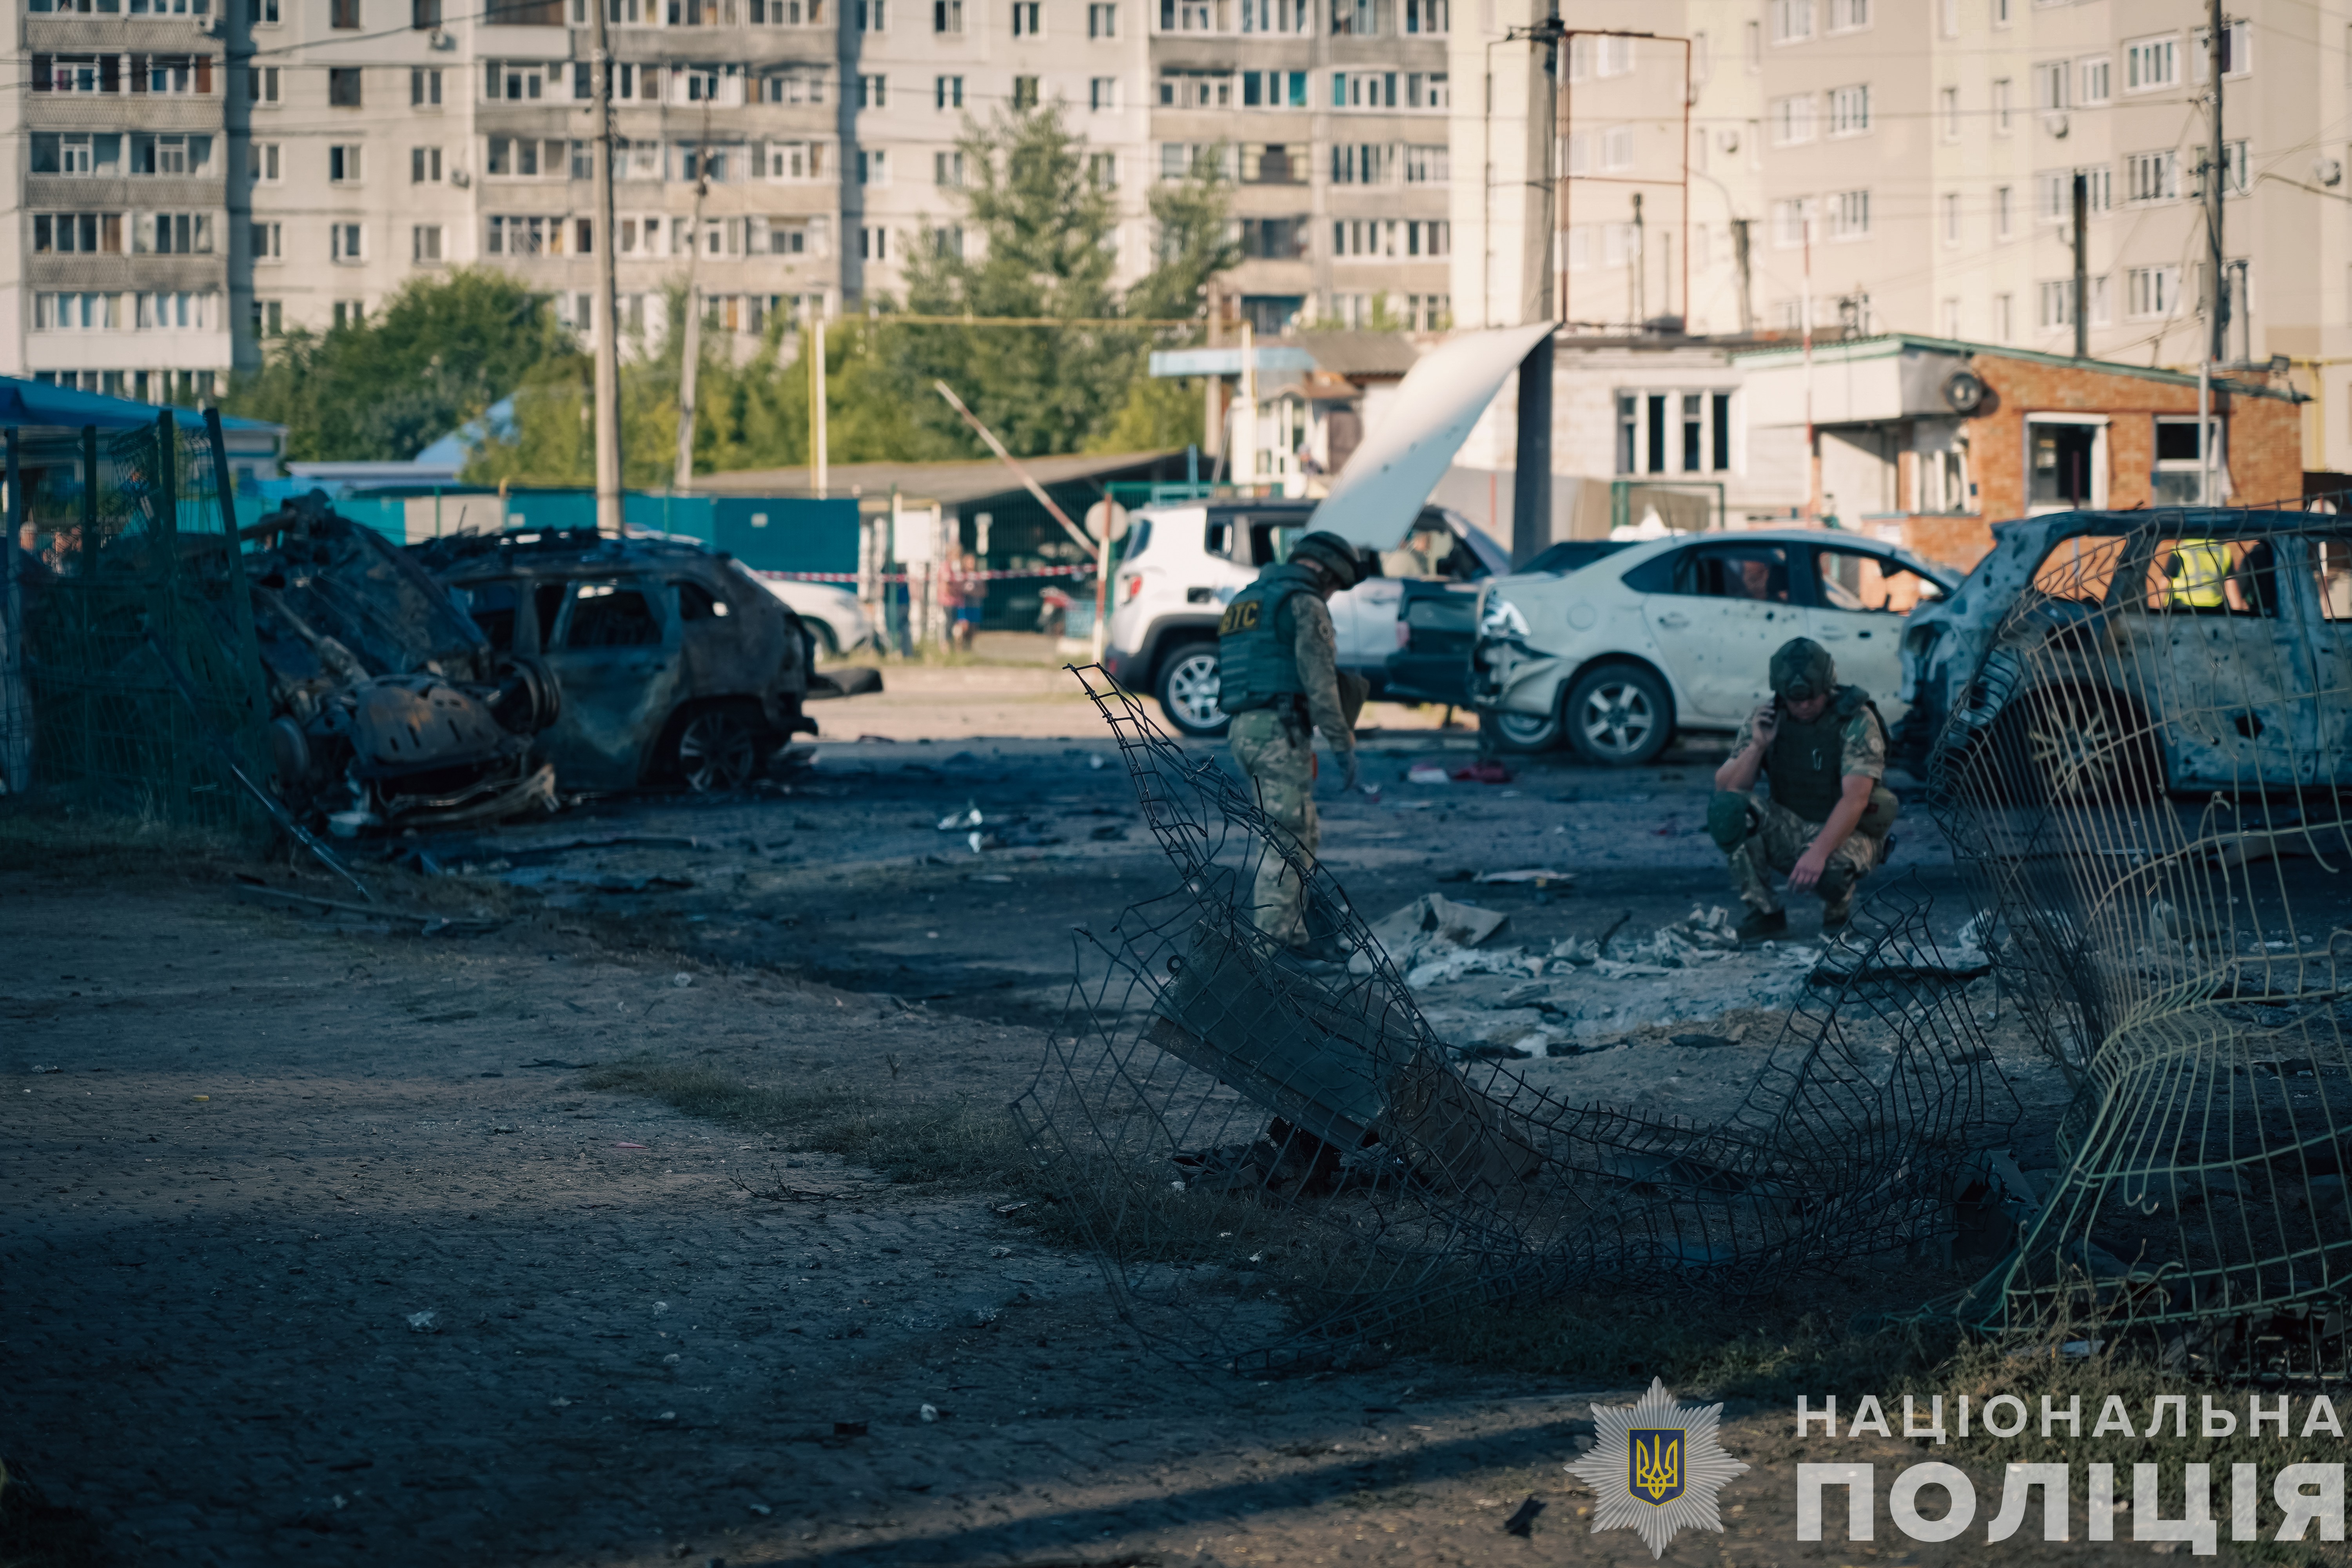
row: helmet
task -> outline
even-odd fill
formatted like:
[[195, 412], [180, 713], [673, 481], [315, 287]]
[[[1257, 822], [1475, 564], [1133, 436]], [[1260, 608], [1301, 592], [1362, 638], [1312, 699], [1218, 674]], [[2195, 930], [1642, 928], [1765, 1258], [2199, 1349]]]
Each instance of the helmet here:
[[1325, 530], [1306, 534], [1292, 544], [1289, 560], [1315, 566], [1334, 580], [1339, 592], [1354, 587], [1366, 577], [1362, 558], [1356, 546], [1338, 534]]
[[1792, 638], [1774, 652], [1769, 662], [1769, 684], [1776, 695], [1786, 700], [1800, 701], [1830, 695], [1836, 688], [1834, 663], [1828, 650], [1811, 638]]

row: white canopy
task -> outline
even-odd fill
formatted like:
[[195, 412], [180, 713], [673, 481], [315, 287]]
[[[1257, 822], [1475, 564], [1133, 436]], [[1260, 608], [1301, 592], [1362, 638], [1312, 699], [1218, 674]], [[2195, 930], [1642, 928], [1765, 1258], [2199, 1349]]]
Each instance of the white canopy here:
[[1393, 549], [1400, 545], [1467, 436], [1508, 376], [1536, 344], [1555, 330], [1551, 322], [1459, 334], [1417, 361], [1390, 398], [1384, 416], [1368, 433], [1308, 521], [1308, 529], [1333, 531], [1361, 547]]

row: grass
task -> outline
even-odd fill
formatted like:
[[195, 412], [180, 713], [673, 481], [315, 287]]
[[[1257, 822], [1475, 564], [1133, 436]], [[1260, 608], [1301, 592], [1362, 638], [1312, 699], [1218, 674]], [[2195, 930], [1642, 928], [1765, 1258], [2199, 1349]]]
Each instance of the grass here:
[[1035, 1183], [1034, 1163], [1008, 1110], [963, 1098], [930, 1101], [875, 1093], [824, 1079], [783, 1088], [748, 1083], [709, 1068], [642, 1058], [592, 1070], [583, 1083], [586, 1088], [641, 1094], [693, 1115], [786, 1140], [798, 1149], [834, 1154], [877, 1172], [896, 1183], [937, 1184], [962, 1190], [1023, 1191]]
[[0, 797], [0, 872], [34, 872], [80, 880], [90, 877], [175, 876], [255, 867], [258, 858], [255, 841], [231, 833], [174, 826], [157, 818], [91, 812], [50, 795]]

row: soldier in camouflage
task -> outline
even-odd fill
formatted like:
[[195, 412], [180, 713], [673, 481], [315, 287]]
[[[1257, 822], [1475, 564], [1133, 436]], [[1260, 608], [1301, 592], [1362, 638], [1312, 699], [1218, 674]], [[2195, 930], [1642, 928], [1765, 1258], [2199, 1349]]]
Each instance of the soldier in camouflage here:
[[[1301, 859], [1312, 860], [1320, 841], [1312, 792], [1317, 771], [1312, 735], [1319, 729], [1344, 770], [1344, 789], [1355, 789], [1360, 777], [1352, 728], [1370, 689], [1363, 678], [1337, 668], [1335, 630], [1325, 601], [1362, 580], [1362, 558], [1348, 540], [1319, 531], [1297, 540], [1286, 561], [1267, 567], [1230, 603], [1220, 623], [1220, 705], [1233, 717], [1229, 738], [1234, 758], [1255, 788], [1260, 807]], [[1308, 937], [1302, 881], [1278, 852], [1263, 856], [1253, 883], [1253, 917], [1260, 931], [1312, 963], [1343, 961], [1345, 953], [1318, 952]]]
[[[1707, 829], [1727, 854], [1736, 886], [1749, 910], [1738, 928], [1743, 939], [1754, 940], [1784, 932], [1789, 920], [1771, 884], [1771, 872], [1785, 873], [1790, 890], [1816, 889], [1822, 901], [1822, 930], [1834, 932], [1849, 923], [1856, 883], [1882, 860], [1899, 804], [1883, 783], [1887, 748], [1885, 725], [1869, 698], [1858, 688], [1837, 685], [1832, 657], [1816, 642], [1801, 637], [1781, 646], [1769, 663], [1773, 700], [1759, 707], [1736, 737], [1732, 757], [1717, 771]], [[1759, 774], [1769, 782], [1769, 798], [1759, 802], [1753, 793]]]

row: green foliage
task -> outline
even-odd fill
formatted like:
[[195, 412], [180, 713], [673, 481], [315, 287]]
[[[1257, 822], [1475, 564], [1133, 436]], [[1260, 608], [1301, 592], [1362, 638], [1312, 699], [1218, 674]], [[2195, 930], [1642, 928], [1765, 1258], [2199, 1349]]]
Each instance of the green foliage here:
[[[1152, 346], [1197, 341], [1197, 330], [1077, 322], [1200, 318], [1208, 280], [1238, 258], [1226, 233], [1230, 190], [1213, 174], [1155, 188], [1150, 198], [1160, 259], [1124, 295], [1115, 285], [1116, 206], [1088, 174], [1086, 148], [1053, 107], [968, 122], [961, 143], [968, 175], [961, 254], [945, 250], [933, 230], [919, 236], [905, 308], [915, 314], [1066, 319], [1068, 327], [958, 326], [889, 321], [890, 300], [875, 301], [882, 315], [831, 322], [827, 337], [828, 456], [833, 462], [952, 459], [985, 456], [985, 448], [932, 389], [944, 380], [1015, 454], [1145, 450], [1181, 445], [1198, 433], [1201, 395], [1197, 383], [1152, 382], [1143, 358]], [[809, 384], [795, 322], [775, 320], [754, 353], [736, 363], [722, 334], [706, 331], [697, 382], [694, 465], [699, 473], [806, 465]], [[591, 379], [587, 358], [571, 352], [537, 360], [517, 391], [515, 436], [480, 447], [465, 476], [474, 481], [578, 485], [593, 480], [593, 433], [586, 412]], [[665, 486], [673, 475], [685, 301], [673, 289], [661, 349], [622, 366], [624, 475], [631, 486]]]
[[570, 337], [555, 321], [545, 299], [506, 272], [472, 267], [407, 282], [373, 318], [320, 334], [299, 329], [276, 342], [263, 369], [232, 385], [224, 411], [288, 426], [288, 457], [304, 460], [404, 460], [442, 436], [473, 420], [550, 361], [572, 354]]

